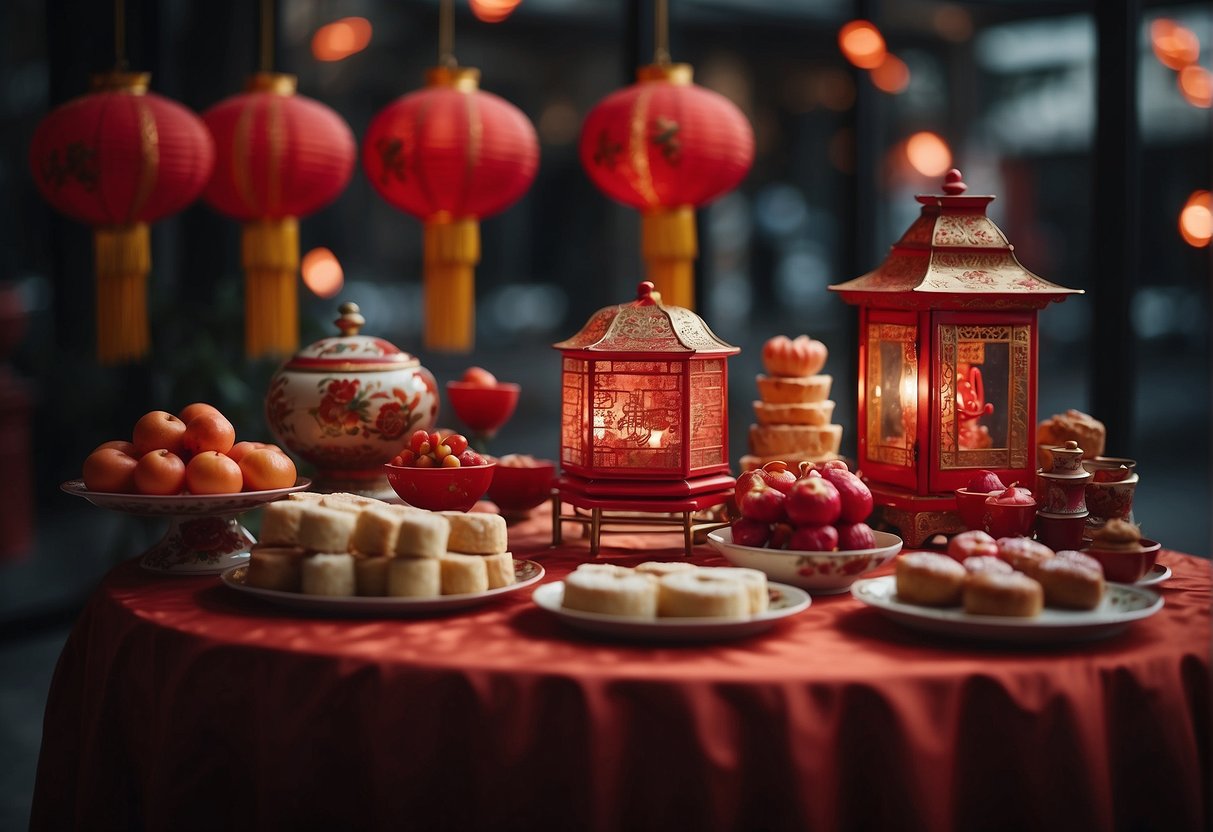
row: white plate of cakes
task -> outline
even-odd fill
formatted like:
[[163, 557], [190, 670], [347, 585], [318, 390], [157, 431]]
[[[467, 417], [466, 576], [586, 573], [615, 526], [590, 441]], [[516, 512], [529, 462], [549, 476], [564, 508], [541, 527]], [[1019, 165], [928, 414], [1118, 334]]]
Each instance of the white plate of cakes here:
[[331, 615], [413, 615], [446, 611], [471, 606], [539, 582], [545, 571], [535, 562], [514, 559], [508, 549], [507, 525], [501, 516], [484, 513], [433, 512], [348, 494], [318, 495], [302, 492], [267, 506], [262, 517], [261, 540], [251, 551], [249, 563], [226, 570], [221, 577], [226, 586], [280, 605]]
[[650, 562], [632, 569], [604, 564], [584, 564], [563, 580], [538, 587], [532, 596], [536, 604], [576, 629], [620, 638], [654, 641], [710, 641], [744, 637], [769, 629], [778, 621], [801, 612], [812, 603], [809, 594], [796, 587], [768, 582], [765, 575], [757, 570], [725, 567], [705, 568], [684, 562]]
[[881, 610], [889, 618], [916, 629], [958, 637], [1024, 643], [1036, 643], [1093, 640], [1112, 636], [1122, 631], [1135, 621], [1152, 616], [1163, 607], [1163, 599], [1155, 593], [1129, 585], [1109, 584], [1101, 605], [1094, 610], [1084, 611], [1045, 608], [1038, 616], [1029, 619], [967, 614], [961, 607], [935, 608], [905, 603], [898, 600], [894, 575], [859, 580], [852, 587], [852, 595], [861, 602]]
[[481, 592], [441, 595], [429, 597], [355, 596], [324, 596], [265, 589], [247, 584], [248, 565], [235, 566], [222, 573], [221, 579], [228, 587], [283, 607], [336, 616], [407, 616], [446, 612], [475, 606], [533, 585], [544, 577], [545, 572], [542, 566], [531, 560], [513, 560], [515, 583]]

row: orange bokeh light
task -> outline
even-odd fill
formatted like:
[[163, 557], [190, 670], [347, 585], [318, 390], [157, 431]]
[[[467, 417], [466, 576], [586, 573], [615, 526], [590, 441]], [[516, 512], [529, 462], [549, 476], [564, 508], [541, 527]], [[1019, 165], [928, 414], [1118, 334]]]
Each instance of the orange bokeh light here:
[[864, 20], [855, 20], [843, 25], [838, 37], [840, 49], [847, 60], [857, 67], [865, 69], [875, 69], [883, 63], [887, 52], [884, 38], [874, 24]]
[[891, 94], [899, 94], [906, 89], [910, 81], [910, 71], [904, 61], [889, 53], [881, 64], [869, 72], [873, 85], [882, 91]]
[[1196, 107], [1203, 108], [1213, 107], [1213, 73], [1199, 65], [1192, 65], [1183, 68], [1179, 73], [1178, 80], [1180, 92], [1188, 103]]
[[932, 178], [943, 175], [952, 165], [952, 153], [946, 141], [933, 132], [923, 131], [914, 134], [907, 139], [905, 149], [906, 157], [911, 167], [921, 175]]
[[1208, 246], [1213, 238], [1213, 197], [1208, 190], [1197, 190], [1191, 195], [1180, 214], [1179, 225], [1180, 234], [1188, 245], [1199, 248]]
[[332, 298], [343, 288], [344, 282], [343, 269], [332, 251], [326, 248], [318, 247], [309, 251], [303, 256], [301, 267], [303, 281], [307, 288], [320, 298]]
[[372, 25], [367, 19], [360, 17], [347, 17], [329, 23], [319, 28], [315, 33], [312, 40], [312, 54], [318, 61], [339, 61], [365, 49], [369, 45], [372, 34]]
[[1199, 56], [1199, 39], [1192, 31], [1170, 19], [1160, 17], [1151, 23], [1150, 32], [1152, 48], [1157, 59], [1163, 64], [1171, 69], [1178, 70], [1195, 63]]
[[516, 8], [520, 4], [520, 0], [470, 0], [470, 7], [474, 16], [483, 22], [492, 23], [498, 23], [507, 18]]

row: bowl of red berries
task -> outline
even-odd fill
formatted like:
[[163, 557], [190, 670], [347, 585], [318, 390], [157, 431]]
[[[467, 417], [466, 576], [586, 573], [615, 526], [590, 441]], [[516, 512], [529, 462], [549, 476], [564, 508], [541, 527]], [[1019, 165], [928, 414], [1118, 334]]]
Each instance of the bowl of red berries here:
[[888, 562], [901, 550], [902, 540], [895, 535], [871, 529], [866, 522], [873, 508], [873, 498], [865, 483], [840, 461], [820, 464], [802, 463], [798, 475], [781, 462], [770, 462], [761, 469], [744, 473], [737, 480], [735, 500], [740, 516], [729, 528], [711, 532], [707, 539], [733, 565], [761, 570], [772, 580], [797, 586], [815, 594], [845, 593], [856, 579]]
[[433, 511], [468, 511], [487, 491], [492, 481], [495, 464], [469, 448], [467, 438], [460, 434], [452, 433], [444, 436], [440, 433], [418, 430], [410, 438], [408, 445], [384, 467], [389, 482], [399, 497], [410, 505]]

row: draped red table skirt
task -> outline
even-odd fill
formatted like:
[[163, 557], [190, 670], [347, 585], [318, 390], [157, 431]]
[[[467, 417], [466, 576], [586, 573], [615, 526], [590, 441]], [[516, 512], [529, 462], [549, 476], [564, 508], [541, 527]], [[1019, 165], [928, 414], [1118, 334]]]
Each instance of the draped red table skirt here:
[[[807, 611], [743, 641], [684, 646], [610, 642], [579, 634], [533, 604], [528, 589], [460, 613], [425, 619], [322, 619], [269, 606], [225, 588], [216, 577], [172, 579], [145, 573], [132, 561], [115, 568], [91, 599], [64, 648], [49, 695], [33, 810], [33, 828], [265, 829], [890, 830], [1204, 830], [1210, 819], [1210, 563], [1167, 551], [1160, 558], [1175, 574], [1160, 588], [1166, 608], [1111, 639], [1091, 643], [1014, 649], [948, 640], [902, 628], [848, 596], [817, 597]], [[549, 580], [558, 580], [588, 556], [583, 540], [549, 550], [547, 514], [510, 529], [514, 555], [543, 562]], [[680, 539], [612, 534], [601, 559], [625, 564], [680, 557]], [[702, 546], [694, 560], [717, 566], [723, 561]]]

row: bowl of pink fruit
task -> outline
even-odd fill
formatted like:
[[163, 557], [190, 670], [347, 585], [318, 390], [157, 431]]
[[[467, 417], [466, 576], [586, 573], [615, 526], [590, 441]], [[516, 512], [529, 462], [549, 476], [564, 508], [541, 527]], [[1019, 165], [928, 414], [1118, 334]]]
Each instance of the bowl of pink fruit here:
[[737, 481], [735, 500], [740, 516], [730, 527], [709, 533], [708, 540], [732, 565], [761, 570], [775, 582], [790, 584], [817, 594], [844, 594], [857, 579], [887, 563], [902, 549], [902, 540], [895, 535], [870, 529], [866, 522], [874, 505], [868, 486], [839, 460], [818, 465], [802, 463], [799, 474], [791, 472], [783, 462], [772, 462], [760, 469], [742, 474]]
[[410, 438], [409, 444], [384, 467], [389, 482], [400, 498], [410, 505], [433, 511], [468, 511], [487, 491], [492, 481], [495, 464], [468, 447], [467, 439], [460, 434], [441, 435], [418, 429]]
[[982, 470], [971, 478], [964, 488], [955, 490], [957, 510], [966, 528], [970, 530], [984, 530], [985, 501], [993, 494], [1002, 493], [1007, 487], [994, 471]]

